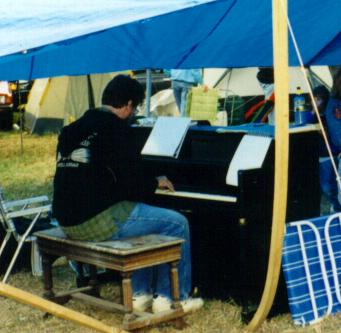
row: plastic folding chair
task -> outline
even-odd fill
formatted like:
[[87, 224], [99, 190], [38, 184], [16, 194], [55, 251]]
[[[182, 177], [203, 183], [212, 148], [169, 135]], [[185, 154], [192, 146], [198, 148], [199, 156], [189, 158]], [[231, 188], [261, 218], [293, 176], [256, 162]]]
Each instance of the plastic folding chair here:
[[[31, 259], [32, 273], [40, 273], [35, 271], [40, 264], [41, 267], [41, 259], [37, 250], [36, 237], [31, 234], [36, 231], [53, 227], [52, 223], [50, 226], [50, 220], [47, 216], [51, 211], [51, 205], [47, 196], [41, 196], [13, 201], [5, 201], [4, 194], [2, 188], [0, 188], [0, 223], [5, 230], [5, 234], [0, 247], [0, 257], [1, 257], [11, 236], [16, 240], [17, 246], [12, 258], [8, 266], [2, 281], [6, 283], [22, 247], [25, 242], [31, 242], [32, 246], [31, 255]], [[41, 218], [45, 216], [43, 220]]]

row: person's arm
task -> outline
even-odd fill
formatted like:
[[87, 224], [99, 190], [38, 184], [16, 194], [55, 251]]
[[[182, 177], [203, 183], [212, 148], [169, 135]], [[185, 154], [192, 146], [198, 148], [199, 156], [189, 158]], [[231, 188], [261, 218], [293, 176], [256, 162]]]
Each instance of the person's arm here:
[[157, 176], [150, 168], [145, 167], [141, 160], [140, 152], [136, 151], [133, 135], [131, 128], [123, 126], [111, 134], [111, 138], [107, 142], [107, 153], [105, 157], [106, 162], [114, 171], [117, 177], [117, 183], [116, 185], [123, 197], [123, 199], [130, 200], [141, 200], [154, 193], [159, 183]]
[[331, 98], [327, 106], [325, 114], [326, 114], [326, 119], [329, 135], [333, 145], [335, 146], [339, 153], [341, 150], [341, 100], [338, 100], [334, 98]]

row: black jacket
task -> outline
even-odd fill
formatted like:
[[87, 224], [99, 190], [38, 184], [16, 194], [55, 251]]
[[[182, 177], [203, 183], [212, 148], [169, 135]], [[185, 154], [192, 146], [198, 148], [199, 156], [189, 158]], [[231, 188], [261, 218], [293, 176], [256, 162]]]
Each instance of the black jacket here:
[[118, 201], [127, 200], [137, 201], [143, 199], [144, 195], [149, 194], [156, 189], [157, 181], [153, 176], [144, 175], [138, 164], [139, 156], [131, 148], [130, 128], [127, 121], [119, 118], [114, 114], [100, 109], [90, 109], [82, 117], [73, 123], [63, 128], [59, 136], [57, 150], [57, 163], [54, 181], [53, 214], [62, 226], [68, 226], [77, 225], [82, 223], [106, 209]]

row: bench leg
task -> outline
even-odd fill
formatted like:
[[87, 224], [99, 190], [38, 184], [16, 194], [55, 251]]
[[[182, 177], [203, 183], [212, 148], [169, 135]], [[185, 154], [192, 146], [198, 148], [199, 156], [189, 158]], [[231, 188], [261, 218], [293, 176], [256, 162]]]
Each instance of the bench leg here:
[[84, 276], [83, 263], [79, 262], [80, 261], [75, 261], [76, 269], [78, 273], [76, 278], [76, 282], [77, 288], [79, 288], [83, 287], [88, 286], [89, 282], [89, 279]]
[[[172, 291], [172, 295], [174, 303], [174, 308], [176, 309], [181, 308], [180, 299], [179, 277], [178, 270], [178, 261], [170, 263], [171, 266], [170, 275], [170, 276]], [[179, 329], [183, 329], [186, 325], [185, 321], [184, 321], [183, 317], [182, 317], [175, 319], [173, 322], [176, 328]]]
[[55, 295], [53, 291], [52, 267], [52, 265], [53, 261], [54, 263], [54, 258], [45, 253], [42, 253], [42, 262], [44, 281], [44, 297], [48, 299], [52, 299]]
[[169, 265], [171, 265], [170, 278], [171, 282], [172, 294], [173, 299], [175, 303], [179, 303], [180, 297], [179, 282], [178, 267], [177, 269], [178, 262], [173, 262]]
[[89, 269], [90, 277], [88, 285], [92, 288], [90, 292], [87, 293], [91, 295], [97, 297], [101, 296], [100, 295], [99, 290], [99, 284], [97, 274], [97, 267], [93, 265], [89, 265]]
[[59, 304], [63, 304], [69, 301], [70, 297], [70, 295], [66, 294], [57, 297], [53, 291], [53, 286], [52, 265], [53, 263], [58, 257], [46, 254], [47, 253], [42, 253], [42, 265], [43, 269], [44, 285], [44, 290], [43, 297], [49, 300]]
[[131, 272], [123, 272], [121, 273], [122, 277], [122, 284], [123, 298], [123, 302], [125, 309], [127, 313], [132, 313], [133, 309], [133, 305], [132, 300], [133, 297], [132, 282], [131, 278], [132, 274]]

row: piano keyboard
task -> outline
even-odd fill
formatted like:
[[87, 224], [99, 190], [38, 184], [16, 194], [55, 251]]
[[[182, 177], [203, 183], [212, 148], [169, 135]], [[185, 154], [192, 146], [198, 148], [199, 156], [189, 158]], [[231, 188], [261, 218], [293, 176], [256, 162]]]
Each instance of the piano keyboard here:
[[219, 195], [215, 194], [201, 193], [196, 192], [180, 191], [174, 191], [174, 192], [167, 190], [160, 189], [156, 189], [155, 194], [160, 195], [166, 195], [180, 197], [196, 199], [210, 200], [214, 201], [233, 202], [237, 202], [237, 198], [233, 196]]

